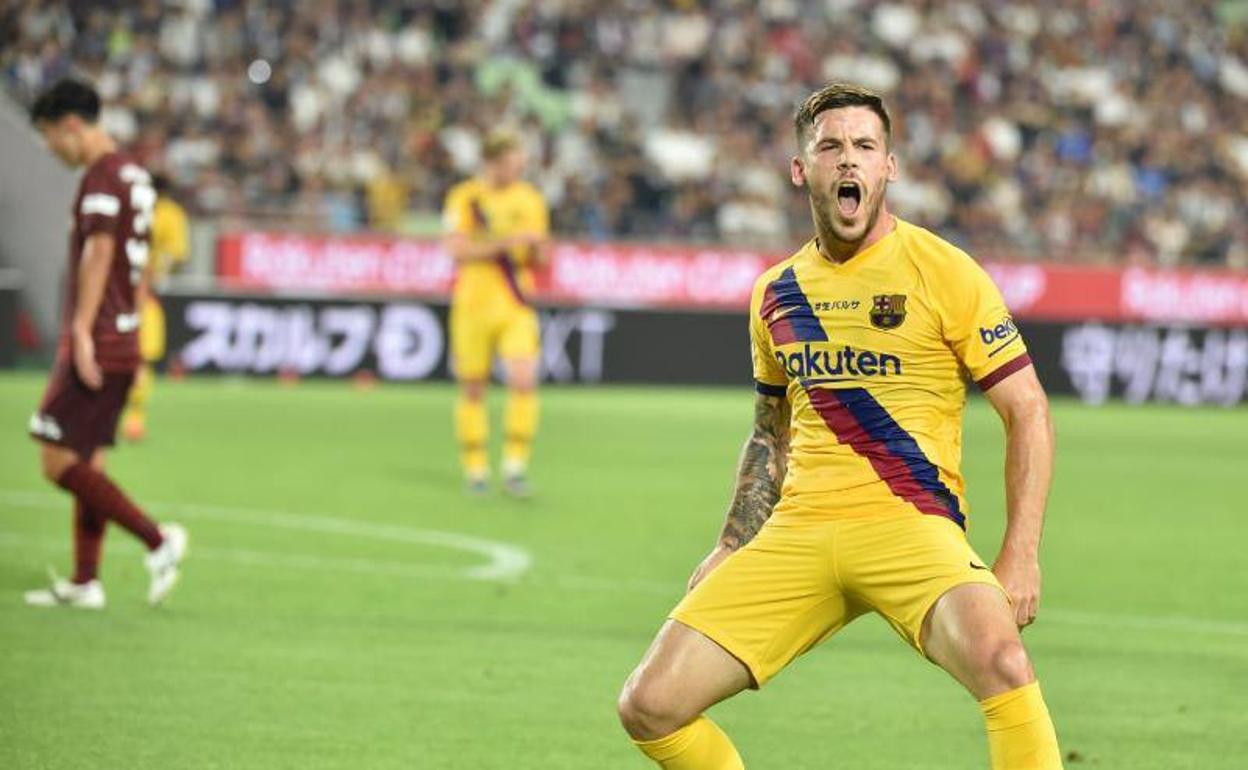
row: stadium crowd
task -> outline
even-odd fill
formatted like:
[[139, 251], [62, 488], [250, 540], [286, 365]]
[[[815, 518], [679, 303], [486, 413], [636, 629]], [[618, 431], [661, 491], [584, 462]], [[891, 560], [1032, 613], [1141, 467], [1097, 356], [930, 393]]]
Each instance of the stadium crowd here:
[[535, 180], [549, 197], [560, 234], [594, 238], [720, 241], [781, 249], [806, 236], [809, 219], [804, 196], [787, 183], [793, 105], [811, 89], [833, 79], [851, 80], [884, 92], [894, 110], [903, 176], [890, 193], [897, 212], [987, 257], [1248, 267], [1248, 4], [1226, 0], [1007, 0], [990, 4], [928, 0], [570, 0], [364, 1], [114, 0], [86, 4], [20, 0], [0, 12], [0, 66], [8, 94], [23, 104], [53, 79], [72, 71], [92, 76], [109, 102], [106, 124], [177, 185], [184, 200], [201, 216], [267, 218], [335, 229], [433, 230], [444, 191], [477, 166], [484, 131], [503, 123], [517, 127], [532, 152]]

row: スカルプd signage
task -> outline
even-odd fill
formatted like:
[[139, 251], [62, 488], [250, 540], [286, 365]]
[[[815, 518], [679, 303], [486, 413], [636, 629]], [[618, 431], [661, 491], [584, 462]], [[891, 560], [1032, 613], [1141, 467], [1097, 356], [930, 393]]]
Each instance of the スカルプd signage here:
[[[268, 376], [286, 374], [314, 377], [348, 377], [365, 371], [394, 382], [449, 379], [447, 303], [391, 299], [352, 300], [228, 293], [224, 294], [172, 294], [165, 298], [170, 354], [186, 371]], [[1248, 329], [1180, 325], [1031, 322], [1017, 322], [1041, 379], [1051, 394], [1075, 396], [1091, 404], [1117, 398], [1132, 402], [1235, 405], [1244, 402], [1248, 380]], [[539, 310], [542, 326], [541, 373], [545, 382], [571, 383], [712, 384], [752, 387], [745, 313], [738, 312], [678, 312], [662, 310], [546, 306]], [[851, 361], [843, 350], [828, 355], [815, 353], [784, 365], [789, 369], [843, 367], [849, 377], [901, 376], [900, 367], [877, 355], [865, 362], [859, 350]], [[992, 334], [1014, 334], [1014, 328], [1003, 328], [982, 330]]]
[[[447, 304], [397, 300], [341, 300], [237, 294], [170, 294], [163, 297], [168, 325], [170, 359], [186, 371], [251, 375], [289, 374], [314, 377], [346, 377], [367, 371], [387, 380], [408, 381], [449, 378]], [[616, 323], [613, 311], [586, 309], [546, 309], [541, 311], [543, 348], [540, 359], [545, 380], [559, 382], [599, 382], [605, 379], [606, 337]]]

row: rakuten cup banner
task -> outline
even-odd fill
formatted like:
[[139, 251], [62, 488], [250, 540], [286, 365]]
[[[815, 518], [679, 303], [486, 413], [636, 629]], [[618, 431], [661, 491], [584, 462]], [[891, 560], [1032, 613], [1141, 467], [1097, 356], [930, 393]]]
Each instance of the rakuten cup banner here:
[[[747, 306], [754, 279], [776, 260], [774, 255], [734, 250], [653, 245], [590, 244], [559, 242], [552, 247], [550, 264], [537, 273], [537, 298], [545, 302], [625, 308], [648, 307], [703, 309], [738, 309]], [[437, 241], [368, 236], [326, 237], [276, 233], [250, 232], [223, 236], [218, 247], [218, 277], [227, 288], [256, 290], [401, 295], [437, 298], [449, 296], [454, 280], [454, 263]]]
[[[1015, 317], [1022, 320], [1181, 323], [1248, 327], [1248, 274], [1225, 271], [1169, 270], [1041, 264], [986, 260], [982, 263], [1002, 291]], [[786, 257], [787, 253], [684, 246], [560, 241], [554, 245], [549, 266], [538, 272], [537, 299], [542, 302], [616, 308], [664, 308], [694, 310], [741, 310], [747, 308], [754, 279], [769, 266]], [[225, 234], [218, 243], [218, 276], [225, 287], [269, 291], [401, 295], [437, 298], [448, 296], [454, 281], [454, 265], [437, 240], [378, 236], [331, 236], [248, 231]]]
[[[336, 377], [367, 370], [389, 380], [448, 378], [447, 301], [454, 279], [454, 264], [436, 240], [365, 236], [340, 237], [250, 232], [227, 235], [221, 240], [218, 267], [228, 294], [170, 296], [170, 347], [188, 370], [264, 374], [279, 372]], [[983, 264], [1001, 289], [1016, 322], [1027, 341], [1040, 376], [1050, 391], [1098, 404], [1108, 399], [1230, 405], [1244, 402], [1248, 360], [1248, 276], [1227, 272], [1171, 271], [990, 262]], [[745, 313], [755, 278], [785, 255], [741, 250], [629, 244], [555, 243], [549, 265], [538, 274], [537, 300], [543, 325], [542, 372], [546, 382], [734, 384], [748, 388], [750, 379]]]

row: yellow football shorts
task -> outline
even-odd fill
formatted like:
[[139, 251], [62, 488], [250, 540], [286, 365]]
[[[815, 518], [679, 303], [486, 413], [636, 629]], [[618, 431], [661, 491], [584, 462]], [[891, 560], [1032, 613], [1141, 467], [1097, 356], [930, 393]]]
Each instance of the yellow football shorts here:
[[509, 300], [486, 304], [478, 303], [454, 302], [450, 314], [450, 328], [452, 363], [455, 375], [461, 379], [485, 379], [489, 376], [494, 355], [507, 359], [536, 359], [540, 352], [538, 313], [531, 307]]
[[166, 326], [165, 317], [162, 306], [156, 298], [149, 295], [140, 310], [140, 319], [139, 340], [141, 357], [145, 362], [156, 363], [164, 357], [166, 345]]
[[811, 522], [770, 520], [750, 543], [726, 559], [676, 606], [669, 617], [706, 635], [748, 666], [756, 685], [761, 686], [793, 660], [867, 611], [877, 612], [922, 655], [921, 627], [929, 609], [948, 590], [964, 583], [984, 583], [1003, 589], [956, 524], [942, 516], [912, 515]]

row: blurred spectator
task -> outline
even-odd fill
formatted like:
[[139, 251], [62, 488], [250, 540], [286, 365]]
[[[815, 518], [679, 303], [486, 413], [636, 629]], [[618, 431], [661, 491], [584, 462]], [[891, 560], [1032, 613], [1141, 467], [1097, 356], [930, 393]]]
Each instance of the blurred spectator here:
[[19, 0], [0, 11], [0, 68], [8, 91], [23, 102], [72, 68], [94, 77], [111, 104], [103, 119], [154, 167], [172, 177], [195, 212], [338, 230], [363, 227], [410, 232], [436, 226], [432, 213], [448, 187], [476, 167], [483, 133], [500, 122], [521, 128], [560, 232], [581, 237], [722, 240], [784, 250], [810, 230], [803, 194], [788, 184], [792, 107], [807, 92], [833, 78], [859, 82], [884, 92], [893, 107], [903, 174], [891, 197], [897, 211], [986, 257], [1244, 266], [1248, 259], [1248, 9], [1233, 0], [1007, 0], [991, 4], [921, 0], [557, 0], [239, 2], [235, 0], [114, 0], [88, 4]]

